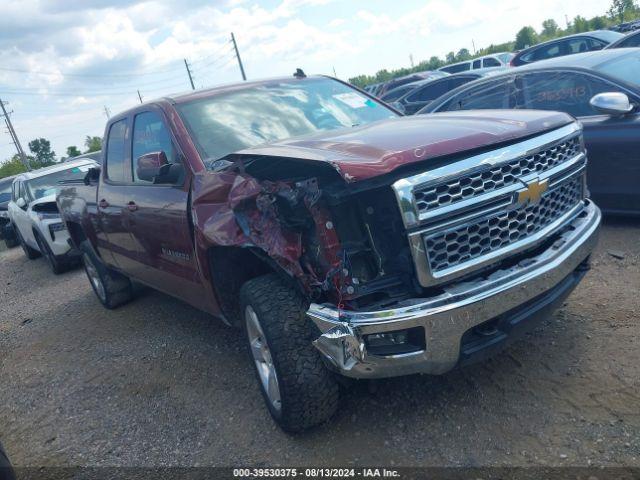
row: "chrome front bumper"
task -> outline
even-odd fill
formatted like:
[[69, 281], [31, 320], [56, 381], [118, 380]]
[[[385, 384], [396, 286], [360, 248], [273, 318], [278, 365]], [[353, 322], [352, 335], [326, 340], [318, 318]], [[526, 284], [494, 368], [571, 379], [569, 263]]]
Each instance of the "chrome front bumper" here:
[[[392, 309], [376, 311], [338, 311], [335, 306], [312, 304], [306, 314], [318, 327], [323, 334], [313, 342], [332, 369], [346, 376], [356, 378], [381, 378], [418, 373], [441, 374], [453, 369], [459, 361], [461, 340], [465, 332], [480, 324], [493, 319], [543, 295], [558, 285], [580, 266], [596, 246], [601, 216], [599, 209], [590, 201], [585, 201], [584, 210], [566, 225], [557, 241], [543, 251], [509, 268], [497, 271], [486, 277], [452, 284], [444, 289], [444, 293], [432, 298], [407, 300]], [[401, 355], [377, 356], [368, 354], [363, 335], [407, 329], [414, 327], [424, 327], [426, 349]]]

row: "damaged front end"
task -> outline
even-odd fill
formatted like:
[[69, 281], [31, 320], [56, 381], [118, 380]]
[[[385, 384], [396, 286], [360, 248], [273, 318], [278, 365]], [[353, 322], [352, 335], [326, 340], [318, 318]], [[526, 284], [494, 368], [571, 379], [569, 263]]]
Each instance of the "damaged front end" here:
[[533, 320], [546, 317], [574, 289], [588, 268], [588, 258], [596, 243], [600, 218], [599, 209], [586, 198], [585, 176], [586, 158], [579, 125], [571, 124], [531, 138], [470, 156], [451, 157], [431, 164], [429, 169], [418, 163], [353, 183], [332, 163], [307, 162], [303, 159], [244, 154], [229, 157], [229, 162], [214, 172], [197, 175], [193, 188], [193, 213], [199, 245], [247, 248], [296, 285], [310, 304], [306, 315], [320, 331], [314, 343], [331, 369], [353, 378], [376, 378], [417, 373], [441, 374], [458, 365], [489, 354], [531, 327]]
[[411, 288], [412, 276], [408, 243], [397, 234], [401, 229], [401, 221], [388, 190], [382, 200], [381, 192], [371, 192], [348, 195], [350, 187], [329, 168], [306, 168], [316, 176], [309, 177], [291, 176], [296, 171], [281, 162], [273, 162], [278, 168], [267, 168], [269, 158], [243, 158], [226, 164], [222, 170], [197, 175], [194, 179], [192, 209], [197, 235], [196, 239], [205, 250], [210, 245], [247, 248], [259, 255], [279, 272], [291, 279], [310, 302], [328, 302], [342, 309], [352, 309], [394, 297], [406, 296]]

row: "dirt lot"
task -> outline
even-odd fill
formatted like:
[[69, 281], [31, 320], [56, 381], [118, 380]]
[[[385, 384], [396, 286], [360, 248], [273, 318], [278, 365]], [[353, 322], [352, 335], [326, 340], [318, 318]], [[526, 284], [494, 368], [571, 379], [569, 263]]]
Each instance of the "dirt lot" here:
[[96, 301], [83, 272], [78, 270], [54, 278], [44, 260], [28, 261], [18, 248], [0, 253], [0, 438], [16, 465], [116, 465], [120, 466], [199, 465], [431, 465], [442, 466], [561, 465], [640, 465], [640, 222], [609, 222], [604, 228], [592, 271], [560, 310], [540, 328], [491, 361], [439, 377], [416, 376], [378, 382], [375, 389], [363, 382], [348, 392], [334, 421], [307, 434], [291, 437], [278, 430], [267, 415], [238, 332], [180, 302], [157, 292], [143, 290], [134, 302], [115, 311], [106, 311]]

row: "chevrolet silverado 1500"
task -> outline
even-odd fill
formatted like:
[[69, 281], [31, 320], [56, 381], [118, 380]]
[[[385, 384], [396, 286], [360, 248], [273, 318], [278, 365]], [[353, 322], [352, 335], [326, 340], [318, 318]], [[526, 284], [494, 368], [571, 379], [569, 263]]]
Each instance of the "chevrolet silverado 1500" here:
[[332, 78], [298, 76], [294, 78], [249, 82], [160, 99], [134, 108], [111, 118], [106, 126], [102, 166], [91, 170], [83, 181], [63, 186], [57, 200], [73, 244], [82, 251], [89, 282], [103, 305], [111, 309], [132, 298], [131, 279], [172, 295], [244, 329], [250, 357], [269, 411], [283, 429], [297, 432], [328, 419], [337, 407], [340, 376], [369, 379], [419, 373], [440, 374], [493, 353], [556, 307], [582, 278], [597, 237], [601, 212], [587, 197], [585, 174], [586, 159], [580, 125], [564, 113], [532, 111], [467, 111], [421, 117], [403, 117], [366, 94]]

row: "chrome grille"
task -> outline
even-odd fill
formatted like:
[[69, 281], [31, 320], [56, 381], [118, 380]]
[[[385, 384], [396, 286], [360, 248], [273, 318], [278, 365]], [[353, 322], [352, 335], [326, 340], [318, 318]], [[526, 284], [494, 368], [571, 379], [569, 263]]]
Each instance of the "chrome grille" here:
[[584, 174], [587, 162], [581, 135], [581, 126], [576, 122], [519, 142], [458, 160], [394, 182], [393, 187], [405, 226], [418, 280], [422, 286], [428, 287], [452, 280], [492, 265], [518, 253], [530, 250], [549, 238], [582, 209], [586, 192]]
[[431, 185], [423, 189], [414, 189], [414, 196], [416, 207], [419, 213], [430, 211], [520, 182], [518, 178], [533, 173], [542, 173], [563, 163], [575, 157], [581, 150], [580, 136], [575, 136], [534, 154], [513, 160], [488, 169], [476, 171], [447, 181], [443, 183]]
[[432, 272], [436, 273], [473, 260], [496, 250], [502, 249], [535, 233], [554, 222], [572, 209], [583, 197], [583, 174], [573, 177], [550, 190], [537, 203], [484, 217], [462, 226], [439, 232], [424, 238], [428, 259]]

